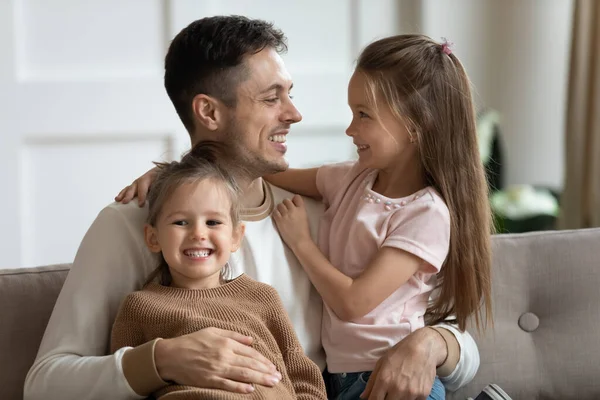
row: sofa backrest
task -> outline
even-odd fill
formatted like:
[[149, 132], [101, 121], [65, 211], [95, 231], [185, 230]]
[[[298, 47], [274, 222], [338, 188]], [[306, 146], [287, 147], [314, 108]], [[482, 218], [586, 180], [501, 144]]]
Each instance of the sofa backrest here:
[[[596, 367], [600, 358], [599, 310], [600, 302], [600, 228], [586, 230], [546, 232], [515, 235], [499, 235], [494, 237], [493, 290], [494, 326], [480, 336], [474, 326], [469, 328], [479, 346], [481, 361], [480, 369], [471, 383], [447, 398], [455, 400], [473, 397], [489, 383], [497, 383], [514, 399], [600, 399], [600, 367]], [[22, 400], [25, 377], [35, 357], [48, 320], [67, 274], [69, 265], [57, 265], [46, 267], [0, 271], [0, 400]]]
[[32, 268], [0, 270], [0, 400], [23, 400], [23, 388], [25, 377], [35, 358], [41, 340], [51, 313], [61, 288], [68, 273], [69, 265], [55, 265], [46, 267]]
[[487, 384], [496, 383], [514, 399], [550, 399], [565, 400], [600, 399], [600, 319], [600, 229], [543, 232], [515, 235], [499, 235], [494, 238], [493, 289], [494, 328], [479, 336], [472, 326], [468, 329], [474, 335], [480, 351], [481, 364], [473, 382], [448, 398], [464, 400], [468, 396], [474, 397]]

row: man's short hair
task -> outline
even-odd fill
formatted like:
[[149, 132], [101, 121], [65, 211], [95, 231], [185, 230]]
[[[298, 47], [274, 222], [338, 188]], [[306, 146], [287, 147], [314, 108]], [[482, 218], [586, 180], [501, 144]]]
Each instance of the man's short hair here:
[[170, 45], [165, 60], [165, 71], [164, 82], [165, 88], [179, 116], [189, 133], [192, 134], [194, 129], [194, 121], [192, 109], [192, 99], [199, 94], [205, 94], [217, 98], [229, 107], [236, 107], [237, 86], [247, 78], [247, 71], [243, 62], [245, 56], [255, 54], [266, 48], [272, 48], [281, 53], [287, 51], [286, 38], [282, 31], [274, 27], [272, 23], [242, 16], [215, 16], [200, 19], [193, 22], [176, 35]]

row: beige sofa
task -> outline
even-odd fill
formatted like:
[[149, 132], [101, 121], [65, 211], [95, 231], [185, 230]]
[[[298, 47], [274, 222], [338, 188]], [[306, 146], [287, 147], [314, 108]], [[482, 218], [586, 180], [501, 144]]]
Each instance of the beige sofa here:
[[[600, 320], [600, 229], [578, 231], [544, 232], [521, 235], [501, 235], [494, 238], [493, 296], [494, 300], [494, 328], [481, 337], [472, 329], [480, 348], [481, 367], [474, 380], [465, 388], [456, 393], [449, 395], [449, 399], [464, 399], [469, 396], [473, 397], [488, 383], [497, 383], [514, 399], [600, 399]], [[22, 388], [25, 376], [35, 357], [40, 340], [58, 294], [68, 271], [69, 265], [59, 265], [38, 268], [0, 271], [0, 400], [22, 400]]]

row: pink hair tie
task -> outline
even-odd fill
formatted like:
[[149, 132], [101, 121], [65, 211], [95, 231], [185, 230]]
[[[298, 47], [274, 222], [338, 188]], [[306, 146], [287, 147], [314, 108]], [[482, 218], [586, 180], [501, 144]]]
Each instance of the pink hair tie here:
[[448, 55], [452, 54], [452, 47], [454, 47], [454, 43], [447, 40], [446, 38], [442, 37], [443, 43], [441, 44], [441, 48], [442, 52]]

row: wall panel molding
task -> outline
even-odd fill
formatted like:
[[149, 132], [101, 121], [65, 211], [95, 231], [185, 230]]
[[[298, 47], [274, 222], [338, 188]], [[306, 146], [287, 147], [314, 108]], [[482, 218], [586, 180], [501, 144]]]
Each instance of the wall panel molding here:
[[71, 262], [83, 236], [100, 210], [110, 203], [119, 190], [151, 167], [151, 161], [171, 160], [173, 151], [173, 143], [170, 135], [156, 136], [149, 135], [145, 140], [135, 136], [128, 138], [121, 136], [116, 140], [110, 137], [99, 137], [94, 140], [82, 140], [76, 136], [70, 139], [64, 135], [53, 140], [32, 138], [25, 141], [20, 150], [21, 168], [20, 195], [21, 201], [20, 222], [22, 227], [20, 252], [21, 266], [33, 266], [51, 263]]
[[130, 0], [123, 2], [118, 0], [90, 1], [82, 2], [78, 0], [12, 0], [15, 8], [14, 16], [16, 29], [17, 65], [17, 73], [20, 81], [75, 81], [135, 78], [161, 76], [164, 44], [161, 26], [164, 24], [162, 0]]

